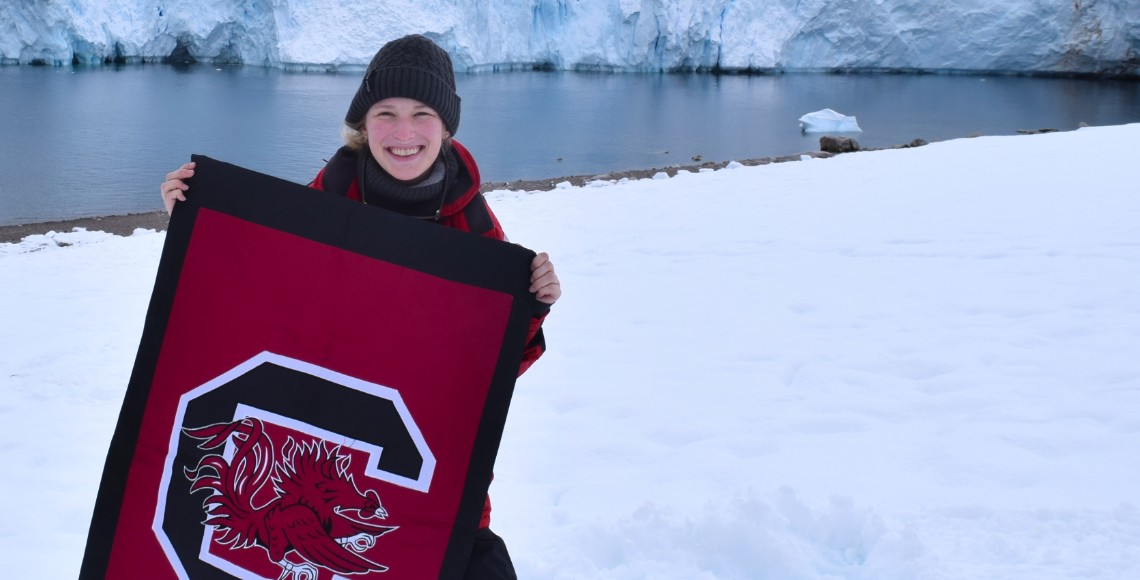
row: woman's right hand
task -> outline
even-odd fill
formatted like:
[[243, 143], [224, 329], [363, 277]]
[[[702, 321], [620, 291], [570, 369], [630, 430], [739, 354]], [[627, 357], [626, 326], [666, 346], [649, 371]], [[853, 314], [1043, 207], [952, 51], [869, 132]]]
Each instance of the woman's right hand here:
[[184, 193], [189, 187], [184, 180], [188, 179], [194, 175], [195, 162], [191, 162], [183, 165], [176, 170], [167, 174], [166, 179], [160, 186], [160, 193], [164, 203], [167, 214], [171, 213], [176, 201], [186, 201]]

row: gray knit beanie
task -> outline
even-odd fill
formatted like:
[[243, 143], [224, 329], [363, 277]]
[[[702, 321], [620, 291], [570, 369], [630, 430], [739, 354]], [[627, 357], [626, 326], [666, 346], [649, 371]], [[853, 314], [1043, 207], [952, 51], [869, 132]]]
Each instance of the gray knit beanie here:
[[437, 112], [449, 133], [455, 135], [460, 121], [460, 98], [456, 93], [454, 70], [448, 53], [425, 36], [414, 34], [387, 43], [376, 54], [369, 65], [359, 88], [351, 103], [345, 118], [347, 124], [354, 125], [362, 121], [369, 108], [377, 102], [390, 97], [401, 97], [415, 99], [429, 106]]

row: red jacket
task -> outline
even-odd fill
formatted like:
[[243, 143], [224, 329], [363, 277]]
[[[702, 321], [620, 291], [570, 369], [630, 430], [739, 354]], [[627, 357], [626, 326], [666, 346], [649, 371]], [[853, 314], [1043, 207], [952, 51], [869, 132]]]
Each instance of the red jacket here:
[[[480, 192], [480, 174], [474, 159], [462, 145], [452, 139], [451, 145], [460, 160], [456, 182], [447, 193], [437, 222], [448, 227], [504, 241], [506, 236], [501, 226]], [[318, 174], [309, 186], [315, 189], [338, 194], [360, 202], [361, 198], [357, 170], [358, 152], [347, 147], [342, 147]], [[550, 308], [544, 305], [538, 309], [539, 313], [531, 320], [525, 350], [519, 372], [520, 377], [545, 351], [545, 343], [541, 325]], [[480, 523], [481, 528], [489, 527], [491, 506], [488, 496]]]

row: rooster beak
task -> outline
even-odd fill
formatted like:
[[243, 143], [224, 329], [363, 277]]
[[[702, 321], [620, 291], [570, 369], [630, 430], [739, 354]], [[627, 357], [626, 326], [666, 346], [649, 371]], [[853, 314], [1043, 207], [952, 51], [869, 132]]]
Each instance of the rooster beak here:
[[367, 517], [377, 517], [383, 519], [387, 518], [388, 514], [384, 507], [381, 504], [378, 494], [373, 490], [368, 490], [365, 495], [368, 501], [369, 507], [373, 505], [375, 506], [373, 513]]

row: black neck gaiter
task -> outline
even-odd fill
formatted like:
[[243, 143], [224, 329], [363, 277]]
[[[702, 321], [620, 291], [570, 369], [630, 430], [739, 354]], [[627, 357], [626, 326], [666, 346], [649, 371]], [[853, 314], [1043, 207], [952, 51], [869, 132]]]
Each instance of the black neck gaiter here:
[[394, 178], [380, 166], [367, 148], [362, 148], [360, 152], [361, 158], [359, 163], [360, 173], [359, 178], [362, 200], [365, 204], [374, 205], [412, 217], [420, 219], [438, 219], [440, 211], [444, 205], [448, 186], [455, 181], [458, 170], [458, 162], [450, 148], [445, 148], [430, 170], [426, 179], [413, 185], [409, 185]]

